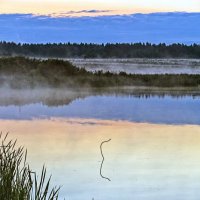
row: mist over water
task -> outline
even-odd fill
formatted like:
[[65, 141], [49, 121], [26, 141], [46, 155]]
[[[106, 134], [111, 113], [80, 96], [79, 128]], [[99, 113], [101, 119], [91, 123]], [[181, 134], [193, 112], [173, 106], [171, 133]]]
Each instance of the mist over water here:
[[200, 59], [173, 59], [169, 58], [165, 59], [158, 59], [136, 58], [132, 58], [130, 59], [67, 59], [71, 62], [76, 66], [82, 68], [84, 68], [89, 71], [97, 71], [101, 70], [105, 72], [108, 71], [115, 73], [124, 72], [132, 74], [200, 74]]
[[120, 120], [136, 122], [143, 122], [165, 124], [200, 124], [200, 96], [194, 94], [190, 95], [186, 90], [186, 94], [183, 90], [182, 96], [177, 94], [164, 93], [164, 91], [148, 93], [135, 91], [133, 89], [132, 93], [126, 93], [114, 91], [106, 91], [78, 90], [80, 91], [61, 89], [40, 88], [32, 90], [16, 90], [0, 89], [2, 95], [0, 98], [0, 119], [13, 119], [17, 120], [28, 119], [62, 118], [80, 118], [112, 120]]

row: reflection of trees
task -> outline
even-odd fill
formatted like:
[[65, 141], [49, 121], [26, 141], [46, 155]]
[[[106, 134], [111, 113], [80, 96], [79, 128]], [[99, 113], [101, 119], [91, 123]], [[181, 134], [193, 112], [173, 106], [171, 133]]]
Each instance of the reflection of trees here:
[[0, 106], [19, 105], [17, 106], [37, 103], [41, 103], [48, 106], [57, 106], [68, 105], [73, 101], [77, 99], [84, 98], [91, 96], [117, 96], [128, 96], [132, 97], [133, 96], [137, 98], [150, 98], [154, 96], [162, 98], [169, 96], [176, 98], [181, 98], [185, 96], [191, 96], [195, 97], [200, 96], [200, 92], [191, 90], [180, 90], [164, 89], [150, 88], [152, 89], [146, 88], [109, 88], [105, 89], [83, 89], [75, 90], [69, 89], [71, 90], [63, 89], [41, 89], [27, 90], [29, 89], [24, 90], [4, 89], [0, 89]]
[[87, 96], [87, 94], [83, 92], [74, 91], [70, 91], [55, 89], [44, 89], [24, 90], [0, 89], [1, 94], [4, 94], [0, 96], [0, 105], [2, 106], [15, 105], [24, 105], [28, 104], [41, 103], [48, 106], [54, 106], [65, 105], [69, 104], [74, 100], [78, 98], [83, 98]]

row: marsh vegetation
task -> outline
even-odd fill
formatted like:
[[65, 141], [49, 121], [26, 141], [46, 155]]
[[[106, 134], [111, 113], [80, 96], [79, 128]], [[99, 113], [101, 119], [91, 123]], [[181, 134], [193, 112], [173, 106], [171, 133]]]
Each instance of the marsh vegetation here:
[[60, 87], [69, 88], [94, 88], [117, 87], [131, 86], [154, 87], [199, 87], [200, 83], [200, 75], [196, 74], [128, 74], [124, 72], [115, 73], [99, 71], [92, 72], [86, 71], [86, 69], [73, 66], [70, 62], [66, 61], [53, 59], [43, 60], [30, 59], [22, 57], [12, 57], [8, 58], [0, 58], [0, 83], [2, 87], [5, 86], [12, 88], [24, 88], [47, 87], [52, 87], [56, 88]]
[[58, 199], [58, 194], [59, 188], [50, 189], [50, 178], [46, 179], [46, 170], [44, 166], [42, 170], [40, 177], [32, 170], [26, 160], [27, 153], [23, 147], [17, 147], [16, 141], [11, 140], [7, 139], [8, 134], [4, 137], [1, 132], [0, 137], [0, 199], [3, 200], [54, 200]]

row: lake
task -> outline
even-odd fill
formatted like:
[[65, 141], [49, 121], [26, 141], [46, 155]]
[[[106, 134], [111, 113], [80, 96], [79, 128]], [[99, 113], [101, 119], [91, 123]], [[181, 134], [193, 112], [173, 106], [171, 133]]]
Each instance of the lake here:
[[[23, 94], [19, 91], [1, 93], [0, 102], [0, 126], [3, 133], [9, 132], [9, 138], [18, 139], [18, 143], [28, 149], [28, 161], [33, 169], [40, 170], [44, 163], [52, 177], [52, 183], [61, 186], [60, 199], [81, 200], [105, 200], [109, 199], [118, 200], [124, 199], [131, 200], [166, 200], [170, 199], [183, 200], [197, 200], [200, 195], [200, 97], [196, 95], [170, 95], [128, 94], [108, 93], [72, 92], [60, 93], [49, 91], [38, 90], [40, 91], [27, 91]], [[101, 173], [112, 181], [104, 180], [100, 175], [100, 167], [102, 159], [100, 151], [100, 144], [109, 138], [111, 141], [103, 144], [103, 152], [105, 159]]]

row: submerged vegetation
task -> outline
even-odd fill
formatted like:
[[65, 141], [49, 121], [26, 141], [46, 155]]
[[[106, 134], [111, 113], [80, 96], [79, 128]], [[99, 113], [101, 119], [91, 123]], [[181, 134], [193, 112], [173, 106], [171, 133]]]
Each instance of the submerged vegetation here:
[[157, 87], [200, 87], [200, 75], [180, 74], [154, 74], [152, 75], [128, 74], [124, 72], [120, 72], [119, 74], [115, 74], [110, 72], [96, 71], [98, 72], [89, 72], [82, 68], [77, 68], [67, 61], [53, 59], [43, 60], [30, 59], [22, 57], [10, 57], [6, 58], [0, 58], [0, 84], [2, 87], [5, 86], [13, 88], [24, 88], [47, 87], [52, 87], [56, 88], [60, 87], [77, 88], [89, 87], [94, 88], [115, 87], [130, 86]]
[[111, 43], [103, 44], [92, 44], [82, 43], [78, 44], [74, 43], [44, 44], [18, 44], [11, 42], [0, 42], [0, 56], [11, 56], [15, 55], [20, 56], [45, 57], [50, 58], [48, 57], [67, 58], [105, 58], [170, 58], [200, 58], [200, 45], [196, 44], [191, 45], [177, 44], [172, 44], [168, 45], [164, 43], [159, 44], [143, 43], [123, 43], [109, 44]]
[[50, 178], [46, 180], [46, 169], [43, 167], [40, 178], [37, 176], [35, 172], [31, 171], [30, 167], [26, 161], [26, 152], [23, 147], [16, 147], [16, 141], [8, 140], [7, 135], [4, 137], [0, 133], [0, 199], [3, 200], [58, 200], [58, 194], [59, 188], [50, 189]]

